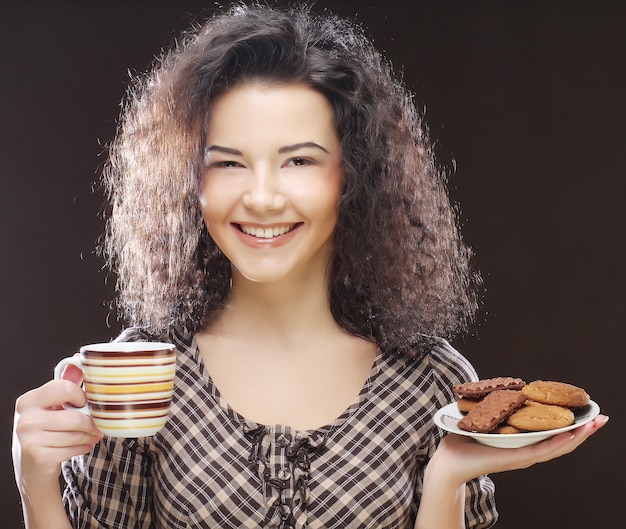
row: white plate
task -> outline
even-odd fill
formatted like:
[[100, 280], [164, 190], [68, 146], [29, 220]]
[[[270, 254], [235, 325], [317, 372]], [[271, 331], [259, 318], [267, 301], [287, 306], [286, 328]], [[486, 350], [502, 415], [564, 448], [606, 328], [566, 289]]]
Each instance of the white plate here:
[[590, 401], [588, 405], [573, 410], [575, 414], [575, 421], [572, 425], [565, 427], [551, 430], [513, 434], [476, 433], [463, 430], [457, 427], [457, 422], [464, 416], [458, 409], [456, 402], [447, 405], [437, 411], [434, 417], [435, 423], [442, 429], [448, 432], [471, 437], [480, 443], [493, 447], [504, 448], [516, 448], [536, 443], [560, 433], [574, 429], [592, 420], [599, 414], [600, 408], [594, 401]]

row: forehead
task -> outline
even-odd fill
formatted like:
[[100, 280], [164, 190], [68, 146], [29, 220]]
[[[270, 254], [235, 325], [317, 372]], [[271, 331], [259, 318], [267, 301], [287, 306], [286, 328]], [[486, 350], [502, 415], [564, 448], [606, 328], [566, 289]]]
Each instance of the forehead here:
[[218, 96], [213, 102], [208, 120], [207, 138], [209, 143], [216, 139], [235, 141], [242, 141], [255, 138], [257, 142], [270, 138], [277, 138], [281, 135], [290, 136], [290, 140], [307, 141], [314, 138], [330, 140], [336, 139], [334, 110], [326, 97], [319, 92], [303, 84], [269, 85], [254, 82], [239, 85]]

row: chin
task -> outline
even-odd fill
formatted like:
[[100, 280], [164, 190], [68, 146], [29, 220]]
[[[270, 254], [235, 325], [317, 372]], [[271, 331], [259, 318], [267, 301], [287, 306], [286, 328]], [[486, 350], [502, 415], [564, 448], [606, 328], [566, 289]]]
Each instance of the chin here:
[[238, 269], [239, 274], [244, 281], [255, 283], [276, 283], [288, 277], [289, 273], [282, 273], [274, 268], [270, 270], [265, 271], [257, 269], [255, 270], [244, 270]]

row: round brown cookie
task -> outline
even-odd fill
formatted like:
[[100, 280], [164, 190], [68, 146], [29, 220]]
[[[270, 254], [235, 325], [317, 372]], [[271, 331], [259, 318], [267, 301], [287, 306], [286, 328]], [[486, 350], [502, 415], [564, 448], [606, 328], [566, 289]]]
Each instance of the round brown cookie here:
[[473, 409], [480, 400], [481, 399], [475, 399], [466, 397], [462, 397], [457, 400], [457, 407], [461, 413], [467, 413]]
[[519, 378], [507, 377], [495, 377], [497, 378], [484, 379], [477, 381], [458, 384], [452, 387], [454, 393], [463, 397], [476, 398], [480, 398], [494, 391], [501, 390], [519, 390], [525, 386], [525, 381]]
[[540, 403], [527, 400], [526, 404], [514, 412], [507, 418], [506, 423], [516, 428], [526, 431], [541, 431], [554, 429], [568, 426], [574, 423], [575, 417], [571, 409], [565, 407]]
[[491, 433], [498, 434], [511, 434], [524, 433], [524, 431], [514, 427], [514, 426], [504, 423], [503, 423], [493, 430]]
[[582, 388], [562, 382], [537, 380], [526, 385], [522, 390], [527, 397], [534, 401], [546, 404], [569, 407], [580, 407], [589, 404], [590, 397]]

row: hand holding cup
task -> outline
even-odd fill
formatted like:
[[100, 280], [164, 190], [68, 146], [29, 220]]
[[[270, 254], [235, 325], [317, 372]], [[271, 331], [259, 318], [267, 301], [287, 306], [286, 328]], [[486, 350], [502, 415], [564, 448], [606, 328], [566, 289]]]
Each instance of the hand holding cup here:
[[[91, 416], [97, 428], [106, 435], [116, 437], [141, 437], [154, 435], [166, 424], [173, 392], [176, 363], [176, 350], [173, 344], [159, 342], [112, 342], [82, 346], [79, 356], [63, 358], [55, 367], [54, 378], [59, 380], [65, 367], [71, 364], [82, 370], [84, 387], [87, 398], [87, 405], [76, 409]], [[72, 409], [72, 405], [66, 404], [65, 409]]]

